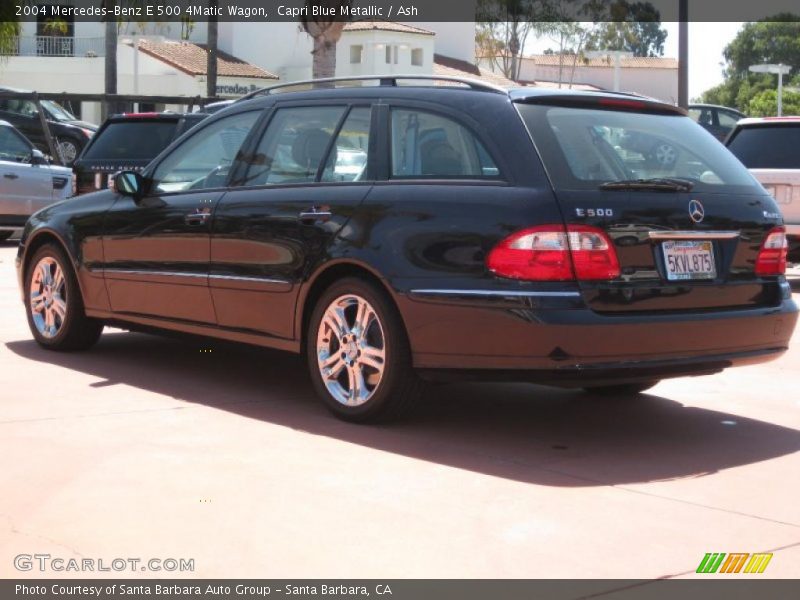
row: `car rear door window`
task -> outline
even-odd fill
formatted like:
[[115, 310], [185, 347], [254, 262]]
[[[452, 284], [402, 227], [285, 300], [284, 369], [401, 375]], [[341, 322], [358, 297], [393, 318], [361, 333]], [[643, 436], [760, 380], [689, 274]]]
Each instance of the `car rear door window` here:
[[274, 114], [254, 154], [248, 158], [248, 165], [242, 185], [252, 186], [299, 184], [315, 182], [323, 161], [326, 157], [333, 137], [346, 110], [345, 106], [321, 107], [302, 107], [280, 108]]
[[355, 107], [350, 112], [339, 132], [328, 158], [320, 181], [329, 183], [334, 182], [344, 183], [362, 181], [365, 175], [367, 167], [371, 124], [371, 107]]
[[751, 169], [800, 169], [800, 153], [796, 152], [800, 144], [800, 124], [783, 124], [757, 127], [744, 127], [733, 137], [728, 146], [729, 150], [747, 167]]
[[158, 166], [153, 176], [155, 189], [162, 193], [201, 190], [222, 187], [226, 184], [229, 170], [245, 140], [261, 114], [261, 111], [248, 111], [221, 118], [196, 132], [168, 155]]
[[392, 152], [392, 179], [474, 179], [495, 178], [499, 177], [499, 170], [484, 146], [467, 128], [452, 119], [429, 112], [406, 109], [393, 109], [391, 118]]

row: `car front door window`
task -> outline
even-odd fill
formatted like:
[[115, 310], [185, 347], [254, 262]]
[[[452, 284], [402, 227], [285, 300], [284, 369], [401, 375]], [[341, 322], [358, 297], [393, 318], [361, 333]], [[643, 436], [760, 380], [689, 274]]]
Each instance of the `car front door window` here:
[[246, 187], [258, 186], [312, 183], [316, 181], [319, 169], [326, 156], [332, 138], [347, 107], [306, 107], [284, 108], [277, 110], [254, 154], [250, 159], [243, 183]]
[[202, 129], [186, 141], [162, 161], [153, 174], [153, 190], [162, 193], [168, 193], [192, 191], [220, 188], [225, 186], [229, 170], [250, 131], [260, 115], [260, 111], [248, 111], [221, 119]]
[[0, 160], [12, 162], [29, 162], [31, 155], [31, 148], [21, 137], [8, 127], [0, 127]]

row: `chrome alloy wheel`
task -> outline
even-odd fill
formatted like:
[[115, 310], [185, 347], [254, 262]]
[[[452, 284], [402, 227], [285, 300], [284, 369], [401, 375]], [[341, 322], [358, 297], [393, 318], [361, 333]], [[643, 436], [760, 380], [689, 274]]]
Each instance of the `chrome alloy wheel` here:
[[53, 257], [44, 257], [37, 264], [32, 272], [30, 286], [30, 307], [32, 320], [40, 334], [45, 338], [52, 339], [57, 335], [63, 325], [67, 315], [66, 283], [63, 269]]
[[677, 161], [677, 152], [675, 148], [669, 144], [663, 143], [658, 145], [655, 151], [655, 158], [659, 165], [669, 167]]
[[361, 406], [369, 401], [378, 388], [383, 377], [386, 359], [385, 337], [382, 324], [374, 308], [362, 297], [350, 294], [335, 299], [325, 311], [317, 334], [317, 362], [322, 379], [328, 391], [338, 403], [351, 407]]
[[78, 149], [75, 143], [69, 140], [58, 141], [57, 148], [63, 165], [69, 165], [74, 162], [78, 154]]

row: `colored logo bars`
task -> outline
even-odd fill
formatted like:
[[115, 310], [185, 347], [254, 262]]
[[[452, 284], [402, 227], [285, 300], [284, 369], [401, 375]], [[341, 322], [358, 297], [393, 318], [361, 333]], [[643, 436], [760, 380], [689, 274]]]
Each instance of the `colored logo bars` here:
[[773, 555], [772, 553], [759, 553], [755, 554], [741, 553], [706, 553], [696, 571], [697, 573], [710, 574], [719, 573], [723, 574], [741, 573], [763, 573], [771, 560]]

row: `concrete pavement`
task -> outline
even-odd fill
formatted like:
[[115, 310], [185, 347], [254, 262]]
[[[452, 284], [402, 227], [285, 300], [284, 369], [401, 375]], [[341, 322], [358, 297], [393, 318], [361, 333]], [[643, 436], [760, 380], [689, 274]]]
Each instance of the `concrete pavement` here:
[[531, 578], [583, 577], [648, 578], [692, 575], [706, 552], [775, 552], [763, 578], [800, 576], [800, 343], [775, 363], [732, 370], [716, 376], [666, 381], [637, 400], [600, 400], [579, 393], [518, 384], [468, 384], [432, 388], [420, 413], [400, 426], [362, 427], [336, 422], [315, 399], [301, 358], [276, 352], [215, 342], [186, 342], [109, 329], [94, 350], [74, 355], [41, 351], [30, 338], [13, 274], [14, 247], [0, 244], [0, 528], [0, 577], [55, 576], [63, 573], [15, 570], [15, 555], [45, 553], [66, 559], [160, 558], [194, 559], [195, 571], [167, 575], [189, 577], [496, 577]]

